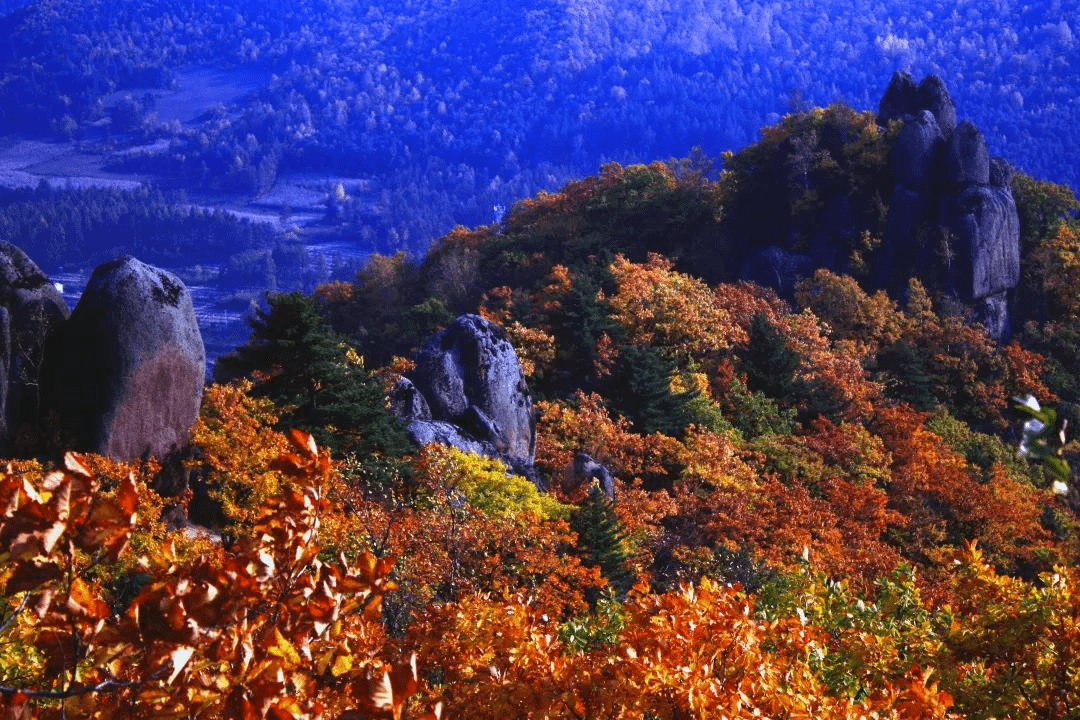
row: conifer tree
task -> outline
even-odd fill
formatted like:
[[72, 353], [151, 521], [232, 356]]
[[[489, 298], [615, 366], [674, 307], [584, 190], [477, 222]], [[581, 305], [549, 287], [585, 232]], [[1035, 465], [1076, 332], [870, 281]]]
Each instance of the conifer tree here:
[[615, 512], [612, 501], [594, 483], [586, 500], [577, 510], [571, 520], [571, 527], [578, 535], [578, 550], [587, 566], [598, 566], [602, 574], [620, 595], [624, 595], [634, 583], [634, 575], [630, 566], [624, 527]]
[[363, 366], [363, 361], [329, 326], [309, 297], [299, 292], [268, 296], [268, 310], [260, 309], [251, 321], [252, 333], [248, 342], [217, 362], [215, 374], [219, 380], [254, 374], [259, 380], [252, 392], [271, 398], [282, 410], [281, 424], [313, 432], [321, 444], [335, 449], [366, 453], [375, 451], [390, 455], [404, 455], [411, 447], [405, 432], [385, 408], [382, 388]]
[[743, 366], [747, 376], [747, 386], [751, 391], [760, 392], [770, 397], [787, 400], [800, 393], [801, 389], [795, 375], [800, 363], [800, 358], [796, 352], [787, 346], [784, 335], [770, 322], [764, 313], [757, 313], [752, 320], [749, 332], [749, 343]]
[[890, 394], [899, 399], [907, 402], [915, 409], [921, 411], [931, 410], [938, 404], [933, 392], [933, 381], [927, 370], [926, 360], [919, 350], [905, 339], [901, 340], [878, 353], [878, 363], [880, 368], [886, 371], [895, 378], [895, 384], [888, 385]]
[[612, 407], [631, 422], [635, 431], [643, 434], [660, 433], [674, 437], [681, 436], [692, 416], [688, 403], [698, 394], [694, 391], [674, 393], [671, 389], [671, 381], [675, 368], [674, 363], [661, 355], [650, 346], [637, 344], [620, 346], [618, 360], [605, 390]]

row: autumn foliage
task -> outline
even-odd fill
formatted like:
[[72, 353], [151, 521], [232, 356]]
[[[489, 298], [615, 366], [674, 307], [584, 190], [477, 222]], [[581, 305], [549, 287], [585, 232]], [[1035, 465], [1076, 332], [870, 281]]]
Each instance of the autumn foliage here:
[[[825, 212], [809, 181], [856, 189], [875, 182], [896, 128], [881, 132], [869, 116], [833, 108], [787, 118], [713, 180], [686, 163], [618, 166], [515, 205], [503, 226], [450, 232], [424, 259], [376, 256], [353, 282], [322, 286], [311, 301], [295, 295], [308, 326], [333, 325], [320, 366], [287, 371], [291, 350], [243, 380], [208, 387], [190, 448], [179, 464], [152, 457], [136, 464], [71, 453], [57, 466], [14, 460], [0, 478], [0, 704], [7, 717], [342, 718], [349, 720], [459, 718], [1075, 718], [1080, 703], [1079, 492], [1066, 463], [1080, 456], [1069, 421], [1080, 407], [1076, 200], [1024, 178], [1015, 183], [1025, 235], [1025, 280], [1017, 301], [1042, 313], [1013, 342], [998, 344], [947, 295], [912, 278], [902, 299], [866, 288], [865, 266], [875, 252], [881, 201], [856, 208], [863, 231], [845, 241], [851, 276], [820, 269], [787, 296], [733, 278], [738, 269], [722, 266], [754, 221], [771, 233]], [[380, 395], [413, 365], [404, 357], [436, 327], [461, 311], [478, 312], [503, 326], [526, 371], [537, 408], [535, 484], [492, 459], [445, 447], [376, 442], [396, 425]], [[1054, 406], [1054, 472], [1018, 454], [1020, 420], [1010, 412], [1011, 397], [1030, 395]], [[301, 377], [310, 385], [309, 433], [281, 429], [298, 403], [266, 390]], [[581, 452], [612, 473], [607, 487], [575, 470]], [[806, 166], [761, 164], [803, 143]], [[780, 183], [776, 199], [741, 207], [766, 179]], [[183, 475], [180, 494], [158, 496], [168, 471]], [[286, 337], [298, 330], [283, 316], [272, 325]]]

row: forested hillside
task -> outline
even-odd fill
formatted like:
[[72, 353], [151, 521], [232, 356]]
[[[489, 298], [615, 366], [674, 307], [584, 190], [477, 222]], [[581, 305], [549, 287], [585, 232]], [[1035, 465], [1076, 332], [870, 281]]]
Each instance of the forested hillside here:
[[[314, 173], [343, 188], [332, 200], [331, 219], [346, 224], [359, 242], [383, 251], [420, 251], [455, 224], [489, 223], [514, 201], [590, 173], [606, 161], [637, 162], [684, 156], [696, 145], [712, 156], [745, 146], [784, 112], [836, 101], [871, 110], [893, 70], [940, 74], [955, 88], [957, 105], [981, 127], [999, 153], [1037, 178], [1080, 184], [1075, 137], [1079, 53], [1069, 6], [1056, 0], [951, 5], [925, 0], [866, 8], [848, 0], [823, 3], [656, 0], [613, 3], [588, 0], [511, 3], [455, 2], [235, 2], [52, 0], [29, 2], [0, 20], [0, 131], [42, 133], [78, 141], [89, 150], [116, 153], [113, 167], [146, 173], [209, 192], [263, 195], [284, 179]], [[167, 101], [170, 88], [204, 84], [206, 67], [233, 74], [232, 85], [251, 91], [190, 119]]]
[[[502, 225], [455, 229], [421, 256], [375, 254], [353, 279], [274, 297], [253, 321], [250, 341], [220, 363], [186, 453], [125, 463], [90, 455], [14, 461], [1, 480], [0, 700], [12, 717], [559, 718], [881, 717], [886, 718], [1072, 718], [1079, 703], [1080, 479], [1076, 478], [1080, 356], [1080, 203], [1071, 189], [1017, 173], [1010, 182], [1021, 229], [1021, 284], [1009, 292], [1023, 322], [1010, 342], [996, 343], [947, 286], [908, 277], [894, 296], [873, 287], [890, 154], [898, 126], [878, 127], [872, 114], [836, 106], [786, 117], [715, 173], [703, 157], [646, 165], [616, 165], [514, 204]], [[536, 409], [535, 483], [509, 472], [498, 460], [438, 444], [416, 447], [387, 407], [388, 392], [419, 372], [416, 349], [460, 313], [476, 313], [497, 324], [516, 352]], [[815, 191], [828, 186], [882, 202], [850, 215], [859, 225], [842, 248], [849, 274], [823, 269], [798, 281], [790, 297], [737, 278], [747, 219], [767, 215], [788, 234], [821, 214]], [[762, 196], [755, 181], [792, 172], [798, 190]], [[821, 130], [807, 153], [806, 128]]]

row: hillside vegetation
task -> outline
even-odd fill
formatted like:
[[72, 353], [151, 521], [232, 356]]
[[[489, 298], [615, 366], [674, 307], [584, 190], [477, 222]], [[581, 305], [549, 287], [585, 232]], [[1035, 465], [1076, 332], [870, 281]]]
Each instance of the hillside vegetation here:
[[[210, 387], [187, 454], [126, 464], [70, 454], [59, 467], [26, 460], [9, 465], [0, 483], [1, 701], [11, 717], [666, 718], [716, 717], [1071, 718], [1079, 704], [1080, 503], [1073, 436], [1078, 404], [1080, 204], [1071, 190], [1017, 174], [1012, 185], [1022, 221], [1023, 284], [1014, 292], [1028, 322], [1009, 344], [997, 344], [944, 290], [911, 278], [901, 298], [864, 288], [859, 278], [822, 270], [798, 283], [792, 299], [741, 281], [732, 263], [749, 219], [765, 213], [785, 228], [815, 214], [804, 192], [782, 199], [749, 191], [760, 169], [780, 167], [805, 123], [823, 121], [847, 139], [818, 158], [821, 176], [870, 197], [886, 168], [891, 135], [866, 115], [838, 106], [787, 117], [713, 176], [706, 160], [618, 166], [515, 204], [501, 227], [456, 228], [416, 261], [405, 254], [374, 256], [354, 279], [276, 298], [254, 323], [251, 341], [221, 365], [221, 376], [250, 375]], [[422, 341], [460, 312], [478, 312], [502, 325], [518, 353], [539, 409], [536, 460], [546, 491], [508, 473], [498, 462], [441, 446], [411, 447], [384, 406], [385, 394]], [[843, 250], [854, 273], [875, 263], [876, 216], [868, 205], [857, 240]], [[613, 499], [573, 473], [577, 453], [586, 452], [615, 475]], [[185, 514], [213, 528], [176, 529]], [[1020, 414], [1011, 397], [1038, 398]]]
[[[264, 195], [283, 178], [312, 172], [343, 191], [332, 197], [331, 218], [375, 250], [420, 252], [455, 224], [489, 223], [502, 206], [594, 171], [601, 163], [684, 156], [697, 145], [713, 156], [755, 141], [759, 127], [789, 111], [841, 100], [861, 109], [873, 107], [894, 69], [945, 76], [958, 90], [955, 100], [1003, 155], [1037, 177], [1078, 184], [1076, 132], [1078, 59], [1075, 18], [1059, 0], [950, 5], [936, 0], [876, 5], [871, 13], [851, 0], [822, 2], [705, 0], [572, 0], [496, 3], [423, 0], [364, 3], [320, 0], [199, 2], [188, 0], [34, 0], [0, 19], [0, 130], [50, 134], [112, 156], [114, 166], [216, 194]], [[210, 107], [202, 118], [178, 118], [167, 97], [175, 82], [205, 83], [205, 67], [232, 74], [233, 87], [258, 86], [243, 98]]]

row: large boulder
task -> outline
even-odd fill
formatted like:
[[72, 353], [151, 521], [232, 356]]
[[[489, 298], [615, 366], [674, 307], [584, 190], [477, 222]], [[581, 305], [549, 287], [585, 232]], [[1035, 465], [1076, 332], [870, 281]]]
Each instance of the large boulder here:
[[205, 352], [189, 291], [176, 276], [128, 256], [96, 267], [60, 338], [57, 392], [61, 420], [79, 449], [104, 454], [120, 459], [133, 459], [147, 454], [158, 456], [185, 445], [198, 414], [205, 375]]
[[451, 325], [431, 338], [418, 352], [413, 379], [416, 388], [427, 401], [432, 420], [451, 423], [478, 440], [488, 443], [514, 467], [532, 467], [535, 457], [535, 421], [531, 396], [517, 355], [500, 327], [478, 316], [469, 314], [458, 317]]
[[912, 189], [920, 189], [926, 187], [934, 178], [937, 163], [945, 143], [944, 135], [933, 114], [927, 110], [923, 110], [905, 124], [898, 134], [892, 152], [896, 182]]
[[36, 423], [42, 411], [41, 376], [47, 345], [69, 315], [69, 310], [61, 294], [36, 265], [21, 249], [7, 242], [0, 242], [0, 449], [7, 450], [19, 427]]
[[608, 468], [586, 453], [579, 453], [575, 456], [573, 468], [574, 476], [577, 485], [586, 485], [596, 482], [598, 487], [608, 499], [615, 500], [615, 488], [614, 479]]
[[949, 139], [946, 145], [943, 173], [945, 183], [955, 186], [964, 186], [974, 184], [990, 184], [990, 158], [984, 136], [972, 122], [966, 121], [958, 126]]

